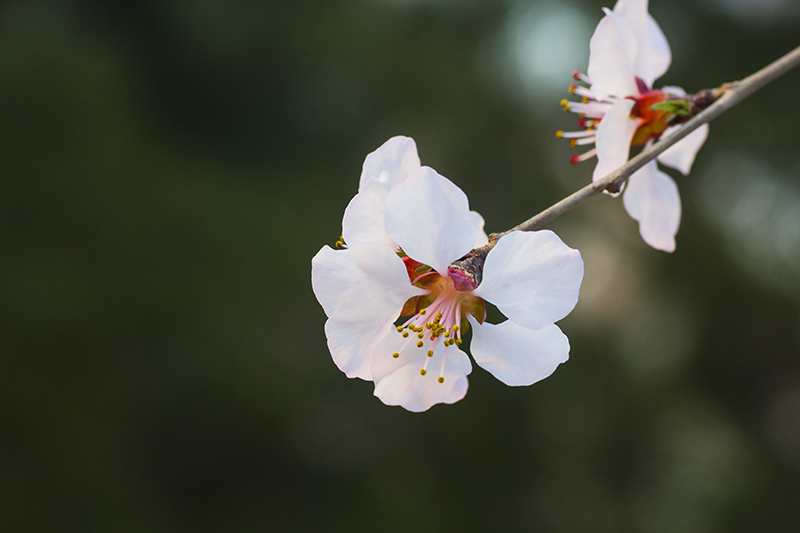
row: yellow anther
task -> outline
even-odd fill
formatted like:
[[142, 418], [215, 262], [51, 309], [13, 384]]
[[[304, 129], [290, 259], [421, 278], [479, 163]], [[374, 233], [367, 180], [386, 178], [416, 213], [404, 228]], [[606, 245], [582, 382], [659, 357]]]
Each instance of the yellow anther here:
[[450, 332], [449, 330], [445, 330], [443, 334], [444, 334], [445, 337], [449, 337], [450, 336]]
[[437, 383], [443, 383], [445, 380], [446, 379], [442, 376], [440, 376], [437, 381], [439, 382]]
[[395, 352], [392, 355], [393, 358], [397, 358], [399, 357], [399, 353]]
[[585, 96], [584, 96], [582, 100], [582, 103], [585, 104], [589, 102], [590, 101], [589, 97]]
[[569, 106], [569, 101], [566, 99], [562, 99], [560, 103], [560, 105], [564, 108], [568, 108]]
[[563, 136], [563, 131], [560, 130], [555, 133], [556, 138], [562, 138]]
[[425, 310], [424, 308], [419, 311], [419, 314], [424, 315], [426, 314], [426, 308]]
[[569, 145], [572, 147], [574, 147], [578, 144], [577, 143], [576, 139], [572, 139], [569, 141]]
[[417, 347], [421, 348], [424, 344], [421, 340], [417, 342]]
[[427, 372], [423, 367], [421, 370], [420, 368], [420, 375], [425, 376]]
[[406, 338], [410, 335], [409, 334], [408, 331], [404, 331], [402, 334], [403, 337]]
[[417, 337], [420, 339], [424, 338], [425, 334], [423, 333], [419, 333], [418, 332]]
[[574, 85], [570, 85], [569, 90], [570, 94], [575, 94], [576, 90], [576, 85], [572, 84]]
[[433, 350], [429, 350], [427, 353], [428, 358], [429, 357], [433, 357], [434, 354]]
[[463, 339], [459, 338], [455, 340], [457, 345], [461, 345], [462, 344], [462, 340]]
[[397, 332], [402, 333], [403, 331], [403, 327], [401, 326], [397, 326]]
[[454, 325], [452, 328], [453, 331], [455, 332], [459, 330], [459, 326], [458, 325]]

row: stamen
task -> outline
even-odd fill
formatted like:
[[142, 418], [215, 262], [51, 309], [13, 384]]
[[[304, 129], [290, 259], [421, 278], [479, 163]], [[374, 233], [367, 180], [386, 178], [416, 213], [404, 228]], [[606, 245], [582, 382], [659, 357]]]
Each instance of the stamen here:
[[569, 142], [571, 146], [581, 145], [594, 144], [596, 140], [596, 136], [590, 136], [592, 137], [587, 137], [580, 139], [573, 139]]
[[403, 331], [402, 336], [405, 338], [407, 338], [409, 335], [408, 331]]
[[440, 376], [437, 381], [439, 382], [437, 383], [444, 383], [445, 379], [443, 376]]
[[393, 358], [399, 358], [399, 354], [398, 352], [394, 352], [392, 355]]
[[428, 358], [429, 357], [433, 357], [434, 353], [434, 351], [433, 350], [429, 350], [427, 353]]
[[428, 371], [424, 368], [420, 369], [420, 374], [421, 376], [425, 376], [427, 372]]
[[572, 156], [570, 160], [571, 164], [576, 165], [580, 162], [584, 161], [590, 158], [595, 156], [597, 152], [596, 148], [594, 148], [580, 155], [576, 154]]
[[420, 340], [421, 341], [418, 341], [416, 345], [417, 345], [418, 349], [419, 348], [423, 347], [424, 343], [424, 342]]
[[573, 72], [572, 76], [576, 81], [580, 81], [587, 84], [591, 85], [591, 82], [587, 75], [583, 74], [576, 70], [576, 71]]
[[570, 103], [567, 99], [563, 99], [560, 103], [560, 104], [565, 112], [569, 112], [571, 109]]

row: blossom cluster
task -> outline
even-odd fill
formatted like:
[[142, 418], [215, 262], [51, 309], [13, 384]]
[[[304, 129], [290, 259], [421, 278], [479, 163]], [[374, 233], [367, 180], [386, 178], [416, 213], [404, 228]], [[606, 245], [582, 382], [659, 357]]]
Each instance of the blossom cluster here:
[[[473, 361], [510, 386], [530, 385], [552, 374], [569, 356], [570, 342], [555, 323], [569, 314], [576, 305], [583, 276], [581, 253], [567, 246], [551, 231], [512, 232], [490, 241], [483, 229], [484, 219], [470, 208], [466, 194], [452, 182], [420, 162], [413, 139], [395, 136], [365, 158], [356, 196], [348, 203], [342, 222], [342, 236], [335, 249], [324, 245], [312, 260], [312, 288], [326, 315], [325, 334], [334, 363], [348, 376], [374, 382], [374, 394], [385, 403], [421, 412], [438, 403], [454, 403], [465, 396], [472, 367], [467, 345]], [[612, 11], [607, 9], [591, 39], [587, 74], [574, 73], [585, 86], [571, 85], [570, 92], [583, 98], [578, 102], [562, 101], [565, 110], [578, 113], [581, 131], [556, 133], [558, 137], [568, 138], [573, 146], [595, 144], [590, 151], [573, 157], [573, 164], [598, 156], [592, 179], [598, 180], [627, 162], [632, 146], [648, 146], [675, 127], [671, 122], [689, 105], [686, 93], [678, 87], [651, 88], [671, 64], [671, 50], [659, 26], [648, 12], [648, 0], [619, 0]], [[681, 214], [680, 196], [675, 181], [652, 161], [629, 178], [622, 202], [628, 212], [638, 223], [643, 240], [656, 249], [673, 252]], [[709, 129], [704, 125], [661, 154], [658, 161], [687, 175]], [[486, 321], [489, 304], [506, 318], [496, 325]]]

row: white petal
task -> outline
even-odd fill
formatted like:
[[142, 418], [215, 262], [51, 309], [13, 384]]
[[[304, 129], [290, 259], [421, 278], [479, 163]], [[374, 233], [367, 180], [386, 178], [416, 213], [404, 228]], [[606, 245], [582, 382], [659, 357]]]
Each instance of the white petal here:
[[548, 230], [531, 232], [514, 232], [501, 238], [495, 247], [488, 253], [484, 267], [483, 280], [474, 293], [492, 303], [509, 319], [527, 328], [536, 329], [552, 324], [569, 314], [577, 302], [584, 269], [580, 253], [564, 244], [556, 234]]
[[668, 252], [675, 251], [675, 237], [680, 223], [681, 213], [681, 203], [677, 186], [672, 178], [657, 168], [656, 162], [652, 161], [629, 178], [627, 187], [623, 197], [624, 206], [631, 217], [638, 221], [640, 233], [644, 241], [654, 248]]
[[[709, 128], [708, 124], [704, 124], [695, 130], [661, 154], [657, 158], [659, 162], [679, 171], [685, 175], [689, 174], [696, 155], [708, 136]], [[662, 138], [667, 136], [679, 126], [671, 126], [664, 131]]]
[[489, 243], [488, 237], [483, 228], [484, 228], [485, 221], [481, 215], [475, 211], [471, 211], [470, 214], [475, 221], [477, 223], [481, 230], [474, 244], [473, 243], [473, 248], [481, 247]]
[[498, 379], [509, 386], [526, 386], [546, 378], [554, 372], [557, 366], [568, 360], [570, 347], [568, 339], [556, 325], [550, 325], [534, 330], [523, 327], [509, 320], [497, 325], [486, 323], [480, 324], [470, 315], [469, 320], [473, 327], [473, 336], [470, 349], [476, 363], [494, 375]]
[[637, 49], [636, 35], [624, 20], [605, 8], [606, 15], [599, 23], [590, 41], [590, 56], [587, 74], [592, 81], [591, 90], [596, 99], [601, 100], [605, 99], [610, 95], [622, 97], [638, 94], [634, 71]]
[[648, 0], [619, 0], [614, 9], [614, 13], [624, 20], [632, 30], [635, 35], [638, 46], [633, 70], [635, 75], [643, 80], [651, 87], [654, 81], [663, 75], [667, 70], [671, 62], [671, 52], [666, 38], [657, 23], [648, 13]]
[[681, 97], [685, 97], [688, 95], [683, 88], [676, 86], [663, 86], [660, 90], [674, 96]]
[[470, 251], [482, 232], [480, 221], [470, 213], [467, 196], [457, 186], [428, 167], [423, 167], [402, 183], [391, 190], [386, 199], [385, 224], [388, 235], [409, 257], [432, 267], [439, 273], [445, 273], [449, 264], [463, 256]]
[[334, 250], [327, 246], [322, 248], [312, 260], [312, 287], [317, 298], [328, 317], [348, 322], [370, 321], [379, 317], [393, 320], [407, 299], [425, 292], [411, 285], [403, 262], [388, 246], [376, 244], [366, 244], [342, 250]]
[[414, 140], [408, 137], [398, 136], [391, 138], [375, 151], [369, 154], [365, 159], [359, 184], [359, 192], [366, 185], [370, 178], [382, 181], [389, 181], [390, 187], [398, 184], [405, 180], [410, 174], [420, 168], [420, 162]]
[[386, 320], [378, 319], [372, 321], [349, 323], [351, 322], [342, 322], [335, 319], [329, 319], [325, 325], [325, 330], [328, 346], [335, 364], [350, 378], [357, 377], [366, 380], [371, 380], [372, 355], [377, 343], [393, 330], [394, 326], [391, 319]]
[[593, 181], [597, 181], [622, 166], [628, 159], [631, 142], [639, 124], [637, 120], [629, 118], [634, 102], [625, 98], [616, 102], [599, 124], [596, 136], [596, 145], [598, 162], [593, 173]]
[[384, 225], [384, 218], [385, 198], [391, 185], [376, 179], [370, 178], [361, 188], [360, 192], [351, 200], [345, 211], [342, 223], [342, 235], [348, 246], [357, 245], [370, 242], [387, 244], [393, 246], [392, 242], [386, 233]]
[[[410, 411], [418, 412], [427, 410], [433, 405], [439, 403], [453, 403], [463, 398], [466, 393], [468, 385], [467, 375], [471, 372], [472, 368], [468, 357], [454, 345], [447, 348], [444, 370], [442, 373], [442, 359], [446, 350], [440, 341], [429, 359], [427, 355], [429, 340], [423, 348], [417, 348], [414, 342], [410, 343], [395, 331], [388, 334], [376, 347], [372, 360], [372, 377], [375, 383], [375, 395], [388, 405], [399, 405]], [[428, 359], [427, 374], [422, 376], [419, 371], [425, 364]], [[443, 383], [437, 382], [440, 376], [445, 378]], [[395, 352], [399, 353], [398, 359], [391, 356]]]

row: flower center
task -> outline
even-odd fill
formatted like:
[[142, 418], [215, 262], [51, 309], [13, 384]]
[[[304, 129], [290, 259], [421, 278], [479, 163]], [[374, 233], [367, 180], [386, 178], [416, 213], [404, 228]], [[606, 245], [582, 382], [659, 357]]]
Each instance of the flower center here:
[[664, 110], [656, 110], [652, 109], [653, 105], [666, 101], [667, 94], [659, 90], [649, 90], [634, 97], [628, 97], [635, 102], [631, 112], [631, 118], [636, 118], [643, 121], [634, 134], [631, 145], [636, 146], [644, 145], [648, 140], [659, 138], [668, 125], [668, 121], [670, 114]]
[[443, 344], [444, 348], [438, 382], [443, 383], [448, 347], [462, 344], [462, 334], [470, 328], [466, 316], [471, 313], [481, 324], [485, 318], [485, 303], [483, 299], [473, 295], [471, 290], [464, 290], [464, 280], [454, 271], [455, 280], [449, 275], [442, 276], [432, 269], [407, 257], [403, 257], [413, 285], [429, 290], [428, 294], [412, 297], [404, 304], [400, 317], [411, 317], [396, 327], [397, 331], [406, 341], [402, 348], [391, 355], [396, 358], [413, 342], [417, 348], [426, 351], [425, 363], [420, 370], [421, 376], [426, 376], [428, 365], [438, 345]]
[[[570, 146], [593, 145], [596, 141], [597, 127], [618, 98], [612, 97], [602, 100], [596, 100], [589, 88], [572, 83], [569, 88], [569, 93], [583, 97], [580, 102], [573, 102], [566, 99], [560, 101], [564, 111], [579, 114], [578, 126], [584, 131], [567, 132], [557, 131], [556, 138], [569, 138]], [[631, 143], [632, 146], [642, 146], [649, 140], [659, 138], [668, 125], [670, 113], [664, 110], [650, 108], [654, 105], [667, 100], [667, 94], [662, 91], [650, 89], [643, 80], [635, 78], [639, 94], [627, 97], [635, 102], [630, 117], [640, 122]], [[573, 166], [596, 155], [596, 147], [581, 154], [574, 154], [570, 160]], [[576, 71], [573, 75], [575, 80], [591, 85], [591, 81], [587, 76]]]

